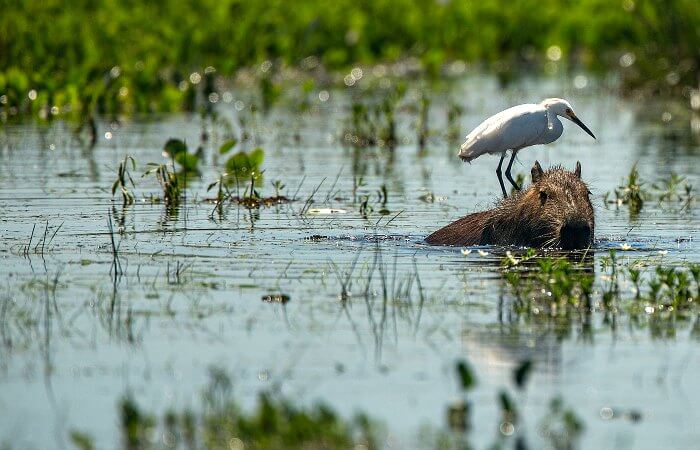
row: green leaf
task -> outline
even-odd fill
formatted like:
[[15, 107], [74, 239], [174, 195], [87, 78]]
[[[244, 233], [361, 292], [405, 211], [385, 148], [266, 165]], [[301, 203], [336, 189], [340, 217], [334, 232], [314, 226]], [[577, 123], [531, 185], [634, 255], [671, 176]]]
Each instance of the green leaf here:
[[248, 156], [251, 166], [256, 168], [262, 165], [262, 164], [264, 160], [264, 151], [263, 149], [259, 147], [250, 152]]
[[240, 176], [248, 173], [251, 169], [251, 164], [249, 160], [248, 156], [245, 152], [241, 151], [231, 156], [225, 163], [227, 172]]
[[178, 153], [175, 157], [175, 161], [180, 164], [185, 172], [196, 172], [198, 169], [199, 158], [196, 155], [187, 153]]
[[219, 183], [218, 179], [217, 181], [210, 183], [207, 188], [207, 192], [209, 191]]
[[175, 157], [179, 154], [187, 152], [187, 147], [184, 141], [178, 139], [174, 139], [170, 138], [166, 143], [164, 147], [164, 151], [167, 155], [171, 157]]
[[227, 153], [237, 145], [238, 141], [236, 139], [232, 139], [223, 143], [219, 149], [219, 153], [223, 155]]
[[115, 193], [118, 186], [120, 180], [118, 178], [114, 183], [112, 187], [112, 195], [113, 197]]

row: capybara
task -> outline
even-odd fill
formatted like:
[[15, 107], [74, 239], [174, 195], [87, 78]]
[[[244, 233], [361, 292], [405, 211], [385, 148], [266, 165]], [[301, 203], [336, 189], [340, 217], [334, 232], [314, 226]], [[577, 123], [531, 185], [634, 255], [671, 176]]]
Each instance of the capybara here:
[[593, 243], [594, 229], [594, 213], [587, 185], [581, 179], [581, 165], [577, 161], [574, 173], [557, 166], [546, 171], [536, 162], [531, 170], [532, 184], [526, 189], [500, 201], [493, 209], [468, 215], [436, 231], [426, 238], [426, 242], [432, 245], [446, 245], [459, 246], [482, 245], [522, 246], [546, 248], [581, 249], [589, 246]]

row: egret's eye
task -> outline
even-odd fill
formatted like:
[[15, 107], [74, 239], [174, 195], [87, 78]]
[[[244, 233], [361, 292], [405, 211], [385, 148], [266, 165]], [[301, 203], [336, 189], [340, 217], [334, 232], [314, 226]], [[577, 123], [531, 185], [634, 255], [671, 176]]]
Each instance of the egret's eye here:
[[539, 197], [541, 204], [544, 204], [546, 201], [548, 197], [548, 194], [544, 191], [540, 190], [542, 191], [539, 191]]
[[572, 110], [569, 108], [568, 107], [565, 111], [567, 115], [571, 115], [572, 114]]

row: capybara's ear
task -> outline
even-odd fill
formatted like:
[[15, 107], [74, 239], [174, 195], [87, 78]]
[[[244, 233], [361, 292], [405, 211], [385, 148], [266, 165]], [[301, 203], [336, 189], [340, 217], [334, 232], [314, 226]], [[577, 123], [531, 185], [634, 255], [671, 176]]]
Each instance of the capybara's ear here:
[[542, 177], [544, 174], [544, 172], [538, 161], [535, 161], [534, 165], [531, 170], [532, 182], [535, 183], [539, 181]]
[[581, 178], [581, 165], [579, 161], [576, 162], [575, 172], [574, 170], [575, 175], [579, 178]]

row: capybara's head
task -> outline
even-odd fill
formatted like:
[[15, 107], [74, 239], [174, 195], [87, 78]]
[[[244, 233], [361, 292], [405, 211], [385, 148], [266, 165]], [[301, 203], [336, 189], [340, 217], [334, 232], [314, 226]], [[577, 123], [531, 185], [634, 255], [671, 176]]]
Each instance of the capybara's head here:
[[592, 244], [594, 233], [594, 213], [590, 198], [590, 191], [581, 178], [581, 165], [578, 161], [573, 172], [557, 167], [544, 171], [537, 161], [531, 170], [532, 184], [528, 189], [514, 198], [522, 215], [526, 218], [520, 225], [531, 230], [526, 230], [532, 242], [541, 247], [557, 247], [565, 249], [576, 249], [585, 248]]

